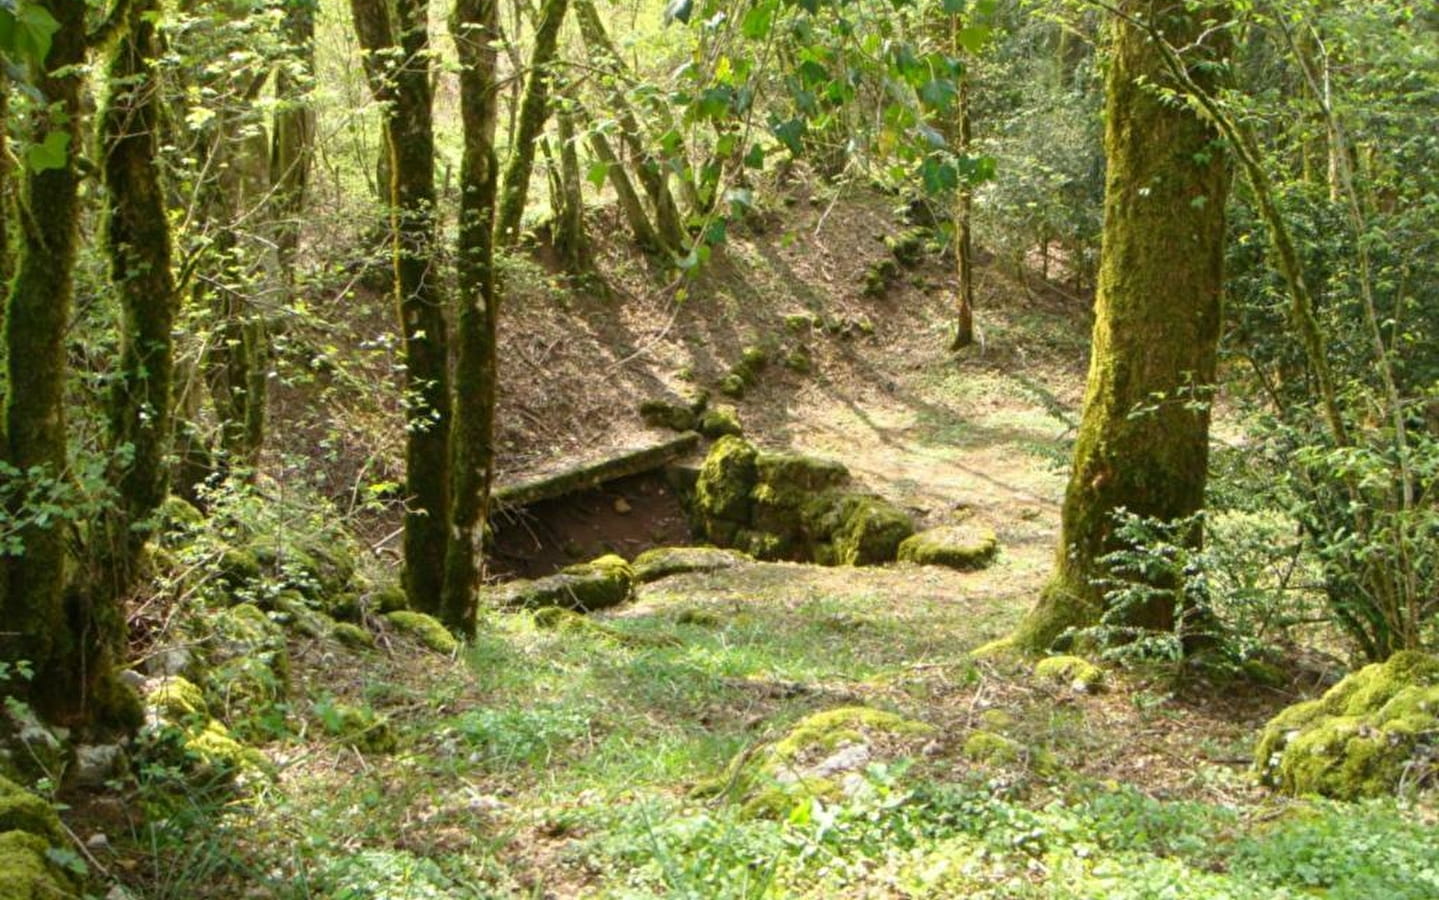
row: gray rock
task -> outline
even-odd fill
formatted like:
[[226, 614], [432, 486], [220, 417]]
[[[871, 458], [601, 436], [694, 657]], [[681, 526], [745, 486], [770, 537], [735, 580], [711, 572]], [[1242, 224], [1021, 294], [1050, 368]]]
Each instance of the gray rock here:
[[81, 745], [76, 748], [73, 763], [69, 773], [69, 779], [73, 785], [81, 787], [98, 787], [123, 773], [127, 765], [127, 761], [123, 748], [117, 744], [104, 744], [100, 745]]

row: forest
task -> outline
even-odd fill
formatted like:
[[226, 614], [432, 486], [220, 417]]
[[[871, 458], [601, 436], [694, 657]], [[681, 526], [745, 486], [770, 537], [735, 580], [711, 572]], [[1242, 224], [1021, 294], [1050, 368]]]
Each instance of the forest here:
[[1437, 898], [1439, 869], [1439, 7], [1397, 0], [0, 0], [0, 900], [246, 898]]

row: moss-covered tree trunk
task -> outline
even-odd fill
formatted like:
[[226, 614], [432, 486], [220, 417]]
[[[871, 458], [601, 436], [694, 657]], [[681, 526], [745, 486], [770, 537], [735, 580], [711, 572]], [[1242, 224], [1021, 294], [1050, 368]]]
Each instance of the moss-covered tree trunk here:
[[607, 137], [596, 129], [589, 132], [589, 142], [596, 157], [605, 167], [611, 186], [615, 191], [623, 214], [637, 245], [647, 253], [660, 254], [665, 250], [665, 245], [649, 218], [628, 174], [616, 155]]
[[669, 188], [664, 168], [645, 144], [642, 130], [621, 86], [625, 74], [622, 59], [614, 45], [592, 0], [576, 0], [576, 17], [585, 43], [591, 54], [615, 81], [615, 89], [610, 92], [609, 103], [616, 117], [621, 144], [631, 159], [633, 170], [647, 196], [654, 211], [654, 231], [660, 242], [660, 248], [673, 253], [683, 252], [687, 243], [687, 237], [677, 205]]
[[[126, 32], [116, 45], [108, 76], [108, 95], [102, 121], [103, 172], [108, 204], [107, 246], [112, 276], [121, 309], [121, 360], [110, 398], [110, 440], [117, 468], [110, 477], [120, 499], [109, 518], [97, 576], [106, 583], [90, 585], [97, 603], [116, 604], [133, 588], [141, 549], [151, 531], [147, 522], [167, 494], [169, 473], [164, 460], [171, 450], [173, 434], [172, 383], [173, 361], [172, 331], [177, 311], [177, 292], [171, 268], [171, 238], [157, 156], [160, 139], [159, 87], [151, 64], [160, 54], [153, 14], [154, 0], [134, 0], [128, 11]], [[123, 634], [123, 618], [117, 609], [109, 611]]]
[[[973, 208], [973, 192], [967, 185], [960, 188], [955, 215], [957, 271], [959, 282], [956, 304], [956, 326], [950, 349], [956, 351], [973, 344], [974, 338], [973, 308], [974, 304], [974, 260], [972, 230]], [[970, 98], [969, 73], [965, 72], [960, 77], [956, 107], [957, 151], [966, 156], [972, 148], [973, 138]], [[961, 24], [959, 17], [953, 17], [952, 50], [958, 52], [958, 35]]]
[[[568, 7], [568, 0], [544, 0], [540, 10], [529, 68], [529, 76], [511, 145], [511, 157], [504, 174], [499, 214], [496, 227], [500, 244], [511, 246], [518, 238], [534, 162], [536, 145], [550, 112], [550, 96], [553, 77], [552, 67], [557, 55], [559, 33]], [[473, 141], [477, 139], [467, 131], [466, 138]], [[493, 146], [492, 136], [486, 142]]]
[[[4, 462], [41, 489], [67, 480], [65, 393], [66, 373], [65, 337], [72, 309], [80, 214], [78, 161], [82, 148], [82, 103], [86, 4], [81, 0], [56, 0], [46, 5], [60, 26], [34, 84], [50, 104], [33, 119], [31, 135], [38, 142], [59, 133], [69, 140], [62, 159], [40, 171], [32, 165], [25, 173], [20, 202], [17, 269], [4, 322], [9, 393], [6, 398]], [[87, 604], [68, 590], [67, 523], [63, 515], [51, 515], [44, 523], [32, 519], [16, 533], [24, 552], [6, 559], [4, 574], [8, 582], [0, 615], [0, 659], [31, 661], [36, 675], [27, 685], [7, 685], [27, 690], [28, 699], [46, 719], [66, 725], [107, 725], [125, 717], [113, 668], [98, 650], [114, 640], [105, 630], [113, 621], [92, 616]], [[35, 509], [12, 508], [24, 518]]]
[[300, 234], [300, 223], [306, 200], [315, 139], [315, 111], [308, 95], [314, 75], [314, 46], [317, 0], [290, 0], [285, 7], [283, 30], [292, 55], [275, 73], [275, 92], [279, 107], [274, 114], [270, 153], [271, 206], [275, 222], [275, 248], [280, 271], [288, 288], [294, 285], [295, 256]]
[[[1105, 215], [1092, 354], [1081, 425], [1065, 500], [1056, 572], [1012, 640], [1022, 649], [1043, 650], [1066, 628], [1097, 623], [1104, 611], [1102, 590], [1094, 582], [1106, 574], [1099, 558], [1115, 549], [1113, 513], [1119, 509], [1170, 521], [1202, 508], [1207, 469], [1210, 386], [1214, 383], [1220, 318], [1225, 204], [1229, 178], [1225, 157], [1212, 128], [1182, 104], [1161, 98], [1156, 87], [1171, 85], [1160, 54], [1147, 38], [1146, 20], [1159, 27], [1175, 46], [1190, 46], [1185, 61], [1195, 76], [1212, 83], [1211, 64], [1227, 53], [1222, 31], [1206, 31], [1205, 20], [1227, 14], [1223, 3], [1192, 10], [1185, 3], [1126, 0], [1119, 5], [1124, 15], [1115, 17], [1107, 90]], [[1176, 610], [1158, 605], [1132, 611], [1127, 624], [1171, 628]]]
[[493, 149], [498, 105], [497, 54], [493, 43], [498, 32], [497, 0], [458, 0], [451, 25], [460, 60], [460, 105], [465, 139], [460, 176], [461, 200], [457, 262], [458, 286], [454, 419], [450, 442], [450, 534], [447, 549], [442, 617], [445, 624], [465, 635], [472, 635], [476, 626], [477, 588], [484, 558], [484, 538], [495, 454], [493, 440], [497, 380], [496, 329], [499, 306], [494, 265], [495, 217], [498, 160]]
[[559, 148], [558, 188], [553, 199], [557, 212], [554, 233], [554, 244], [562, 265], [571, 273], [578, 274], [589, 270], [589, 245], [584, 223], [583, 185], [576, 143], [576, 131], [573, 112], [563, 106], [556, 114]]
[[405, 343], [407, 436], [406, 445], [407, 510], [404, 525], [405, 590], [411, 607], [434, 614], [441, 611], [449, 517], [448, 466], [450, 412], [446, 325], [436, 263], [436, 231], [431, 76], [427, 5], [423, 0], [396, 0], [393, 23], [384, 0], [351, 0], [358, 40], [367, 55], [366, 66], [375, 98], [386, 106], [383, 125], [389, 158], [389, 195], [398, 315]]

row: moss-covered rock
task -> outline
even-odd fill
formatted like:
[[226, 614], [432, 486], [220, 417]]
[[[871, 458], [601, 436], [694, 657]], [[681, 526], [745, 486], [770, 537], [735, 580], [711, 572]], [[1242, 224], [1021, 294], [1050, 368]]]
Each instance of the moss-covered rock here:
[[203, 643], [208, 667], [204, 679], [207, 694], [218, 708], [231, 709], [237, 705], [256, 706], [273, 703], [288, 692], [290, 668], [284, 633], [280, 626], [258, 607], [249, 603], [241, 603], [219, 612], [210, 619], [210, 632]]
[[24, 831], [9, 831], [0, 834], [0, 898], [7, 900], [53, 900], [80, 896], [77, 887], [68, 873], [53, 863], [48, 855], [53, 845], [46, 838]]
[[798, 374], [810, 374], [814, 368], [814, 361], [808, 349], [803, 346], [797, 346], [790, 349], [783, 357], [782, 363], [785, 368]]
[[1413, 780], [1425, 766], [1432, 766], [1432, 755], [1439, 744], [1439, 658], [1414, 651], [1401, 651], [1384, 663], [1369, 665], [1351, 674], [1318, 699], [1290, 706], [1272, 719], [1262, 732], [1255, 753], [1255, 771], [1265, 783], [1291, 794], [1319, 794], [1344, 800], [1391, 793], [1408, 779]]
[[748, 751], [735, 758], [720, 777], [696, 786], [695, 794], [717, 796], [742, 804], [746, 814], [762, 816], [785, 815], [799, 797], [820, 796], [834, 797], [844, 792], [844, 775], [861, 771], [874, 760], [890, 755], [934, 731], [930, 725], [869, 707], [843, 707], [814, 713], [798, 722], [785, 736], [755, 751]]
[[717, 386], [720, 393], [733, 399], [742, 399], [745, 395], [750, 382], [742, 373], [730, 372], [721, 379]]
[[704, 412], [700, 417], [697, 426], [700, 433], [708, 439], [715, 440], [728, 435], [739, 436], [743, 434], [743, 427], [736, 408], [728, 404], [721, 404]]
[[286, 589], [277, 594], [269, 603], [275, 622], [292, 633], [311, 638], [321, 638], [329, 635], [336, 623], [332, 617], [313, 608], [303, 595], [295, 589]]
[[637, 556], [631, 565], [636, 583], [648, 583], [676, 575], [697, 572], [707, 572], [730, 568], [748, 561], [744, 555], [735, 551], [710, 547], [662, 547], [646, 551]]
[[215, 568], [223, 584], [233, 590], [239, 589], [258, 582], [263, 576], [263, 569], [255, 554], [247, 550], [227, 546], [222, 552]]
[[188, 731], [183, 744], [184, 748], [196, 761], [202, 770], [222, 775], [252, 775], [267, 771], [268, 762], [260, 751], [237, 740], [221, 722], [211, 719], [202, 726]]
[[44, 838], [57, 839], [60, 834], [58, 814], [48, 802], [8, 779], [0, 775], [0, 832], [21, 830]]
[[330, 634], [333, 639], [346, 646], [356, 649], [373, 649], [376, 644], [374, 635], [367, 629], [359, 625], [348, 622], [340, 622], [333, 625]]
[[649, 427], [664, 428], [679, 432], [695, 430], [697, 423], [696, 411], [689, 405], [655, 399], [642, 402], [639, 407], [639, 413], [643, 422]]
[[[832, 505], [828, 511], [816, 518], [826, 526], [823, 530], [832, 544], [837, 562], [842, 565], [873, 565], [895, 560], [900, 544], [914, 533], [913, 520], [907, 513], [877, 495], [832, 493], [821, 497], [821, 503], [827, 498]], [[832, 530], [827, 526], [834, 523]]]
[[756, 460], [759, 454], [753, 446], [739, 437], [725, 436], [716, 441], [706, 456], [696, 486], [696, 509], [708, 529], [711, 522], [724, 521], [743, 524], [748, 522], [752, 505], [751, 495], [757, 480]]
[[980, 730], [971, 733], [965, 741], [962, 750], [965, 757], [973, 761], [996, 765], [1015, 765], [1023, 762], [1026, 756], [1026, 747], [1017, 741], [992, 731]]
[[148, 680], [143, 689], [148, 719], [180, 724], [193, 719], [209, 719], [210, 712], [203, 690], [197, 685], [182, 676], [172, 675]]
[[410, 610], [398, 610], [384, 615], [384, 620], [397, 630], [414, 638], [422, 644], [435, 652], [447, 655], [455, 653], [459, 647], [459, 642], [440, 621], [426, 614]]
[[934, 527], [906, 538], [897, 549], [897, 559], [923, 565], [938, 565], [965, 571], [982, 569], [993, 563], [999, 548], [999, 542], [992, 529], [966, 525]]
[[631, 599], [635, 582], [635, 573], [631, 566], [619, 556], [610, 554], [589, 562], [570, 566], [553, 575], [533, 580], [519, 580], [503, 585], [491, 594], [499, 605], [513, 608], [536, 609], [551, 607], [583, 611], [594, 611], [619, 605]]
[[1105, 671], [1082, 657], [1070, 655], [1060, 655], [1046, 658], [1037, 662], [1034, 668], [1034, 676], [1040, 680], [1063, 685], [1078, 693], [1098, 693], [1105, 688]]
[[795, 334], [803, 334], [821, 328], [823, 324], [822, 317], [812, 312], [803, 312], [785, 315], [783, 320], [786, 330]]

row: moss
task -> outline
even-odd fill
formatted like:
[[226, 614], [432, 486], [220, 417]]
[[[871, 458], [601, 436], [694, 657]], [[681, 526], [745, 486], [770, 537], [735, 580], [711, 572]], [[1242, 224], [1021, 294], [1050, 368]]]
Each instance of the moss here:
[[832, 534], [831, 539], [839, 563], [845, 565], [871, 565], [895, 560], [899, 544], [914, 533], [913, 522], [909, 515], [877, 495], [846, 494], [838, 504], [839, 524]]
[[172, 534], [179, 537], [184, 537], [201, 529], [205, 524], [205, 516], [199, 509], [181, 497], [170, 495], [161, 504], [156, 512], [156, 516], [161, 524], [161, 531], [168, 536]]
[[790, 333], [800, 334], [814, 330], [822, 327], [823, 321], [821, 317], [811, 312], [784, 315], [783, 321], [785, 327]]
[[6, 778], [0, 776], [0, 832], [21, 831], [51, 839], [58, 839], [60, 834], [59, 820], [55, 809], [45, 800]]
[[723, 377], [718, 384], [717, 387], [721, 394], [734, 399], [744, 398], [749, 382], [741, 373], [731, 372]]
[[704, 437], [715, 440], [728, 435], [738, 436], [743, 434], [743, 428], [736, 409], [732, 405], [722, 404], [704, 412], [698, 421], [698, 429]]
[[[795, 724], [784, 737], [757, 750], [747, 751], [734, 758], [720, 777], [700, 783], [693, 792], [697, 795], [720, 796], [743, 804], [742, 813], [748, 816], [779, 816], [789, 811], [799, 797], [839, 795], [842, 787], [834, 777], [839, 771], [856, 769], [870, 761], [874, 745], [932, 734], [932, 726], [870, 707], [843, 707], [814, 713]], [[855, 748], [851, 759], [845, 759], [845, 748]]]
[[264, 576], [261, 563], [253, 552], [228, 546], [222, 553], [215, 569], [224, 583], [231, 588], [240, 588], [258, 581]]
[[752, 445], [738, 437], [725, 436], [716, 441], [705, 458], [696, 486], [696, 509], [706, 523], [716, 520], [744, 523], [748, 521], [752, 505], [751, 493], [757, 481], [757, 451]]
[[993, 562], [999, 548], [998, 538], [991, 529], [968, 526], [943, 526], [915, 534], [905, 539], [897, 549], [897, 559], [924, 565], [938, 565], [965, 571], [983, 569]]
[[697, 424], [696, 410], [687, 405], [658, 400], [646, 400], [639, 405], [639, 413], [643, 422], [649, 427], [664, 428], [680, 432], [694, 430]]
[[963, 746], [963, 755], [973, 761], [998, 765], [1013, 765], [1022, 763], [1028, 754], [1024, 745], [1012, 739], [990, 731], [979, 730], [972, 733], [966, 740]]
[[357, 649], [373, 649], [376, 644], [374, 635], [367, 628], [348, 622], [335, 623], [330, 632], [331, 637], [343, 645]]
[[[845, 485], [850, 479], [850, 473], [844, 465], [836, 461], [799, 454], [771, 453], [758, 453], [755, 462], [757, 481], [777, 491], [795, 491], [814, 492]], [[789, 502], [797, 502], [799, 498], [795, 497]]]
[[808, 349], [802, 346], [798, 346], [791, 349], [783, 358], [782, 365], [787, 369], [798, 374], [810, 374], [814, 368], [813, 359]]
[[1079, 693], [1094, 693], [1103, 689], [1105, 681], [1105, 671], [1081, 657], [1069, 655], [1047, 657], [1037, 662], [1034, 668], [1034, 676], [1038, 679], [1067, 686]]
[[893, 258], [885, 258], [874, 263], [867, 269], [864, 277], [863, 292], [865, 296], [874, 297], [881, 297], [887, 292], [889, 285], [899, 274], [899, 266]]
[[646, 551], [635, 558], [632, 565], [634, 578], [637, 583], [647, 583], [680, 574], [699, 572], [708, 572], [732, 567], [747, 561], [745, 556], [734, 551], [707, 547], [664, 547]]
[[459, 642], [438, 619], [423, 613], [409, 610], [399, 610], [385, 614], [384, 618], [392, 626], [398, 630], [413, 637], [425, 646], [438, 653], [449, 655], [455, 653], [459, 648]]
[[759, 529], [742, 528], [736, 532], [733, 541], [735, 547], [756, 559], [771, 561], [790, 559], [795, 555], [795, 540], [787, 533], [780, 533]]
[[371, 599], [379, 613], [386, 614], [407, 609], [407, 600], [402, 584], [392, 583], [378, 588], [373, 594]]
[[382, 754], [395, 752], [398, 748], [398, 739], [388, 718], [367, 707], [360, 707], [348, 704], [337, 703], [320, 710], [319, 717], [326, 733], [343, 740], [346, 744], [364, 752]]
[[929, 233], [927, 229], [920, 227], [913, 227], [905, 230], [897, 234], [885, 237], [884, 243], [898, 263], [905, 266], [912, 266], [917, 264], [923, 257], [929, 238]]
[[184, 748], [206, 768], [225, 773], [254, 773], [267, 769], [267, 760], [259, 751], [238, 741], [222, 723], [211, 719], [203, 727], [188, 735], [184, 743]]
[[69, 875], [51, 862], [48, 855], [52, 844], [43, 837], [23, 831], [0, 832], [0, 896], [7, 900], [51, 900], [80, 896]]
[[275, 615], [275, 621], [289, 631], [310, 638], [321, 638], [329, 635], [336, 622], [328, 615], [311, 608], [303, 594], [293, 588], [280, 592], [269, 604]]
[[1418, 652], [1400, 652], [1385, 663], [1369, 665], [1348, 676], [1318, 699], [1291, 706], [1276, 716], [1265, 726], [1255, 750], [1255, 770], [1264, 782], [1290, 794], [1319, 794], [1345, 800], [1391, 793], [1403, 783], [1412, 767], [1433, 752], [1434, 736], [1439, 730], [1439, 659]]
[[210, 632], [204, 639], [207, 668], [203, 680], [206, 693], [214, 706], [235, 714], [255, 711], [284, 697], [289, 687], [289, 659], [283, 630], [257, 607], [249, 603], [241, 603], [220, 612], [210, 620]]
[[545, 607], [557, 607], [571, 610], [592, 611], [608, 608], [624, 603], [632, 597], [635, 575], [633, 568], [619, 556], [611, 554], [589, 562], [570, 566], [553, 575], [533, 580], [519, 580], [506, 584], [492, 592], [493, 600], [500, 605], [513, 608], [539, 609]]
[[172, 722], [179, 723], [192, 718], [209, 718], [209, 709], [203, 692], [200, 687], [182, 676], [174, 675], [158, 679], [148, 691], [145, 699], [148, 707], [156, 717]]
[[760, 371], [769, 363], [769, 354], [764, 348], [756, 345], [751, 345], [742, 349], [740, 361], [735, 368], [753, 373]]

